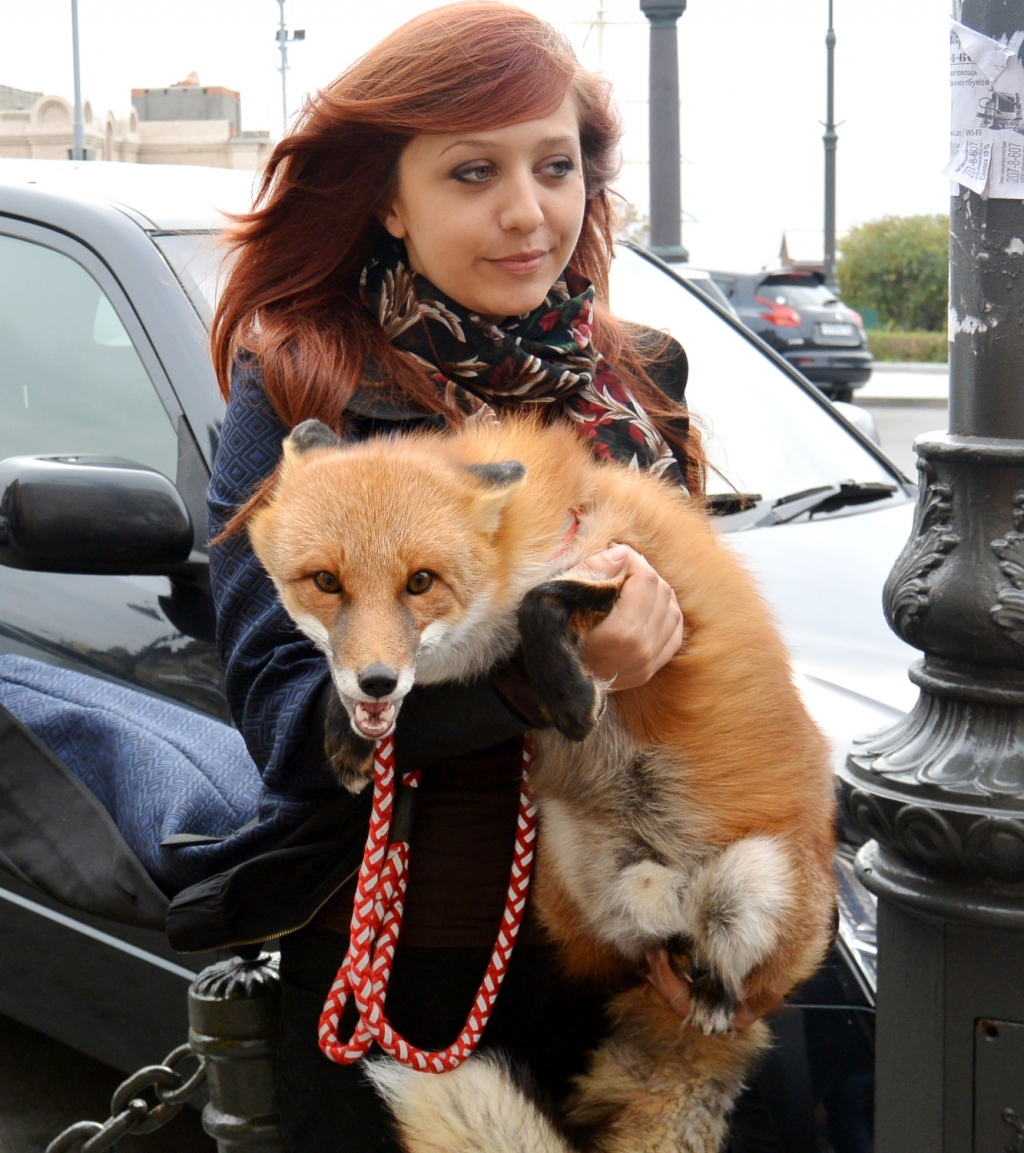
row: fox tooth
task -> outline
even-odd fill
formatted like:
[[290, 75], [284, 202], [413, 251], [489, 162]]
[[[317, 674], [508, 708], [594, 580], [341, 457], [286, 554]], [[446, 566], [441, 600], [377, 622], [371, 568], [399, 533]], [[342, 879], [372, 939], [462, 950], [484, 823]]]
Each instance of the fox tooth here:
[[354, 717], [356, 726], [362, 735], [373, 738], [379, 738], [388, 734], [393, 726], [395, 718], [395, 708], [393, 703], [384, 703], [383, 706], [374, 704], [367, 705], [362, 702], [355, 702]]

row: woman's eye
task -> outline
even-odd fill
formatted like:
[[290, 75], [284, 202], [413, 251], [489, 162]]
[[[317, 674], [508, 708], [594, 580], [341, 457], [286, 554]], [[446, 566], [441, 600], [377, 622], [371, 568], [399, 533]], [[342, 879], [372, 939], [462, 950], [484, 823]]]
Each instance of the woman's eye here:
[[420, 570], [412, 575], [409, 579], [406, 587], [408, 592], [412, 595], [421, 595], [430, 590], [434, 583], [435, 578], [433, 574], [427, 570]]
[[563, 158], [551, 162], [544, 166], [543, 170], [545, 174], [560, 178], [569, 175], [575, 168], [573, 161], [567, 158]]
[[330, 594], [336, 594], [342, 592], [342, 587], [341, 583], [335, 575], [327, 570], [314, 573], [311, 579], [316, 587], [322, 592]]
[[462, 168], [454, 173], [456, 179], [464, 183], [484, 183], [492, 174], [492, 167], [487, 164], [478, 164]]

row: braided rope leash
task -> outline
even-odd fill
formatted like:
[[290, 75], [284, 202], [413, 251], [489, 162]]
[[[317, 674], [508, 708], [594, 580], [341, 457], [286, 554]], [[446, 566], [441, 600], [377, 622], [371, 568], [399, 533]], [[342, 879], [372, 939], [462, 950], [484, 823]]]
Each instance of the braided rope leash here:
[[[409, 866], [409, 831], [401, 813], [396, 818], [396, 778], [393, 737], [378, 740], [374, 760], [374, 789], [369, 831], [357, 884], [347, 953], [329, 993], [319, 1023], [319, 1047], [331, 1061], [350, 1065], [365, 1056], [373, 1043], [401, 1063], [420, 1071], [441, 1073], [458, 1067], [475, 1049], [493, 1010], [523, 918], [531, 875], [536, 835], [536, 808], [529, 790], [529, 765], [533, 757], [527, 739], [523, 742], [522, 781], [513, 861], [503, 917], [487, 971], [459, 1036], [447, 1049], [429, 1053], [410, 1044], [393, 1029], [384, 1014], [389, 978], [402, 921]], [[337, 1035], [342, 1013], [351, 996], [360, 1015], [351, 1038], [343, 1043]], [[403, 775], [402, 787], [418, 787], [419, 772]]]

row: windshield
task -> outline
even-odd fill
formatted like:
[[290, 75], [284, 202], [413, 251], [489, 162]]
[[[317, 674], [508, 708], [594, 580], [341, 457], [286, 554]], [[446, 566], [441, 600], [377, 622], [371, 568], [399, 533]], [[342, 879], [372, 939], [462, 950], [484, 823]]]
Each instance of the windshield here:
[[[715, 522], [724, 531], [744, 529], [766, 521], [760, 512], [783, 500], [780, 508], [795, 511], [794, 494], [804, 497], [805, 506], [829, 499], [828, 490], [844, 485], [893, 487], [895, 476], [818, 403], [701, 299], [633, 250], [619, 246], [611, 275], [611, 306], [618, 316], [670, 332], [685, 347], [690, 366], [686, 400], [704, 435], [710, 466], [707, 489], [713, 506], [730, 512]], [[215, 232], [154, 234], [154, 238], [205, 324], [210, 324], [223, 274], [221, 263], [224, 251]], [[875, 505], [840, 500], [801, 515], [826, 516], [847, 515]], [[756, 502], [757, 510], [742, 511], [745, 502], [736, 500], [736, 493], [747, 494]]]
[[[617, 316], [669, 331], [685, 347], [690, 365], [686, 396], [690, 408], [703, 431], [711, 467], [707, 491], [723, 505], [734, 490], [759, 496], [768, 508], [782, 498], [851, 481], [859, 485], [894, 486], [896, 477], [842, 425], [748, 340], [689, 291], [631, 249], [618, 248], [611, 275], [611, 305]], [[746, 527], [748, 520], [744, 515], [720, 518], [722, 529]], [[873, 506], [862, 503], [815, 515], [847, 515]]]

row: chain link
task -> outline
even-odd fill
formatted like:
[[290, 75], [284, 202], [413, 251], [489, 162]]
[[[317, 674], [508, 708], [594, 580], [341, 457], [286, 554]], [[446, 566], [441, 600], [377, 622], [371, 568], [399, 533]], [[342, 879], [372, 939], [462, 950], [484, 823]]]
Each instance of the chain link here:
[[[164, 1126], [176, 1116], [186, 1101], [200, 1089], [206, 1080], [205, 1060], [186, 1043], [171, 1051], [161, 1064], [144, 1067], [130, 1076], [116, 1089], [111, 1102], [110, 1117], [103, 1123], [88, 1121], [79, 1122], [66, 1129], [47, 1146], [46, 1153], [101, 1153], [114, 1147], [121, 1138], [128, 1134], [139, 1136], [151, 1133]], [[189, 1058], [198, 1062], [195, 1071], [186, 1080], [175, 1068]], [[150, 1091], [155, 1100], [151, 1103], [142, 1095]]]

